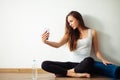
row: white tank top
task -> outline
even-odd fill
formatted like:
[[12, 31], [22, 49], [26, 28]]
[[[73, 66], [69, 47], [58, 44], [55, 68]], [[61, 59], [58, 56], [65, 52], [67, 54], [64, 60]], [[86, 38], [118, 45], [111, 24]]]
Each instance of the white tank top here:
[[90, 57], [91, 50], [92, 44], [92, 30], [90, 29], [88, 29], [88, 34], [86, 38], [80, 39], [78, 40], [77, 45], [77, 49], [70, 54], [71, 55], [70, 58], [71, 60], [69, 61], [74, 62], [81, 62], [84, 58], [89, 57]]

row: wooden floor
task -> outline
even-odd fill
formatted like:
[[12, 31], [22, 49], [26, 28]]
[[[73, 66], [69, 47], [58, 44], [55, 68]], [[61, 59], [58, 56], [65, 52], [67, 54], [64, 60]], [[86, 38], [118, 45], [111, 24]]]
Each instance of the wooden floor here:
[[[97, 77], [91, 78], [77, 78], [63, 77], [55, 77], [55, 75], [50, 73], [39, 73], [38, 76], [38, 80], [114, 80], [110, 78]], [[0, 80], [32, 80], [32, 74], [30, 73], [0, 73]]]

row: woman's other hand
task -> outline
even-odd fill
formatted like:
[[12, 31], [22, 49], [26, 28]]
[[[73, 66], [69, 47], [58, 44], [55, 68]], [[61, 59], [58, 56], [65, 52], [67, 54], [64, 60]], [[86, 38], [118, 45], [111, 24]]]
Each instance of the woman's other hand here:
[[114, 64], [111, 62], [106, 60], [102, 60], [102, 61], [104, 65], [110, 64]]

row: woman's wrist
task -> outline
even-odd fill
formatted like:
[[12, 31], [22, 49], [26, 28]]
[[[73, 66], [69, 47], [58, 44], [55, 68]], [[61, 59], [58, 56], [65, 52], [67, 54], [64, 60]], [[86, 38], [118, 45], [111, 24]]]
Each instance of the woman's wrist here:
[[46, 40], [42, 42], [46, 43], [44, 44], [47, 44], [47, 40]]

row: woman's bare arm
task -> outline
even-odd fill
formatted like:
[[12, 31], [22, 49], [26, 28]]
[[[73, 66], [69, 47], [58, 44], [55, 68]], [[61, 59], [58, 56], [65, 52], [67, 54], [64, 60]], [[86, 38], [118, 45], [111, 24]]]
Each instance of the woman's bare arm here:
[[93, 40], [92, 38], [93, 42], [93, 47], [96, 55], [98, 59], [100, 59], [105, 65], [110, 63], [112, 63], [106, 60], [105, 59], [101, 53], [100, 53], [98, 45], [98, 41], [97, 32], [94, 30], [92, 30], [92, 36]]
[[58, 42], [56, 42], [48, 41], [49, 35], [48, 31], [47, 33], [46, 31], [42, 36], [42, 41], [46, 44], [53, 47], [58, 48], [65, 44], [66, 42], [67, 44], [67, 35], [65, 34], [62, 39]]

